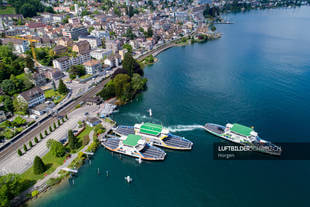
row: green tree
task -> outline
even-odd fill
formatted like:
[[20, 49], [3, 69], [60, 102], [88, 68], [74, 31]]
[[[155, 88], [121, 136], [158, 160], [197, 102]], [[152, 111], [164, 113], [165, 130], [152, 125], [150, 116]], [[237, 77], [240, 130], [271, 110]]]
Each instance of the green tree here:
[[89, 140], [89, 135], [85, 135], [83, 138], [83, 140], [82, 145], [85, 146], [89, 143], [90, 139]]
[[47, 130], [44, 131], [45, 136], [49, 135], [48, 134]]
[[42, 160], [39, 156], [37, 156], [34, 158], [33, 169], [34, 174], [42, 174], [46, 169], [46, 167]]
[[64, 95], [68, 93], [68, 89], [66, 85], [64, 83], [62, 79], [60, 79], [59, 82], [58, 91], [60, 94], [64, 94]]
[[33, 146], [31, 139], [29, 142], [29, 147], [32, 148]]
[[211, 31], [213, 32], [216, 31], [216, 28], [213, 24], [211, 27]]
[[20, 194], [24, 187], [22, 180], [19, 175], [15, 174], [6, 174], [8, 175], [1, 176], [0, 179], [0, 206], [7, 207], [11, 206], [10, 205], [10, 200], [11, 200], [16, 196], [19, 194]]
[[57, 127], [56, 126], [56, 125], [55, 121], [53, 124], [54, 131]]
[[27, 151], [27, 147], [24, 143], [23, 147], [25, 152]]
[[41, 141], [43, 138], [43, 136], [41, 132], [40, 135], [39, 134]]
[[132, 53], [132, 46], [129, 44], [124, 44], [123, 47], [125, 50], [126, 48], [128, 52], [131, 53]]
[[125, 84], [130, 82], [130, 77], [126, 74], [118, 74], [113, 80], [114, 85], [115, 89], [115, 93], [116, 97], [120, 98], [127, 99], [127, 97], [123, 97], [123, 93], [125, 90], [124, 88], [128, 86], [129, 85]]
[[68, 119], [68, 117], [66, 113], [65, 117], [67, 121]]
[[15, 111], [17, 112], [21, 112], [25, 114], [27, 113], [28, 108], [28, 104], [25, 102], [18, 99], [17, 98], [16, 96], [13, 100], [13, 106]]
[[102, 48], [105, 49], [106, 49], [106, 46], [105, 41], [106, 43], [104, 36], [102, 39]]
[[153, 36], [153, 31], [151, 27], [148, 27], [147, 32], [145, 34], [146, 37], [149, 38]]
[[140, 69], [140, 66], [139, 65], [129, 52], [127, 52], [124, 57], [123, 63], [121, 64], [123, 64], [123, 68], [127, 71], [128, 75], [131, 77], [136, 70]]
[[49, 129], [50, 133], [53, 131], [51, 126], [49, 126]]
[[14, 108], [12, 99], [10, 98], [12, 97], [6, 96], [5, 97], [3, 103], [5, 111], [9, 112], [13, 112]]
[[22, 153], [20, 149], [19, 148], [17, 152], [19, 156], [22, 156]]
[[69, 72], [69, 75], [70, 79], [74, 79], [78, 76], [80, 77], [86, 74], [86, 71], [84, 66], [82, 65], [74, 65], [72, 66], [71, 66], [68, 72]]
[[66, 152], [65, 147], [62, 145], [63, 144], [55, 140], [51, 139], [49, 141], [48, 139], [47, 146], [50, 150], [50, 151], [54, 156], [58, 157], [62, 157], [64, 156]]
[[131, 81], [131, 85], [133, 92], [134, 90], [134, 94], [135, 94], [145, 89], [146, 87], [147, 80], [146, 78], [142, 78], [139, 74], [135, 73], [134, 73], [132, 78]]
[[34, 62], [30, 56], [27, 56], [25, 60], [25, 67], [29, 68], [31, 71], [34, 71]]
[[71, 150], [77, 149], [79, 147], [79, 143], [77, 137], [75, 137], [72, 130], [69, 130], [68, 133], [68, 145]]
[[36, 138], [35, 136], [34, 141], [36, 144], [40, 142], [39, 141], [37, 137]]
[[12, 80], [8, 79], [3, 81], [2, 81], [1, 85], [0, 85], [3, 92], [11, 96], [12, 95], [16, 93], [16, 88], [15, 84]]
[[57, 123], [58, 121], [58, 128], [61, 124], [61, 123], [59, 119], [58, 119]]
[[32, 17], [37, 15], [35, 6], [29, 3], [26, 3], [22, 5], [20, 9], [21, 14], [25, 17]]

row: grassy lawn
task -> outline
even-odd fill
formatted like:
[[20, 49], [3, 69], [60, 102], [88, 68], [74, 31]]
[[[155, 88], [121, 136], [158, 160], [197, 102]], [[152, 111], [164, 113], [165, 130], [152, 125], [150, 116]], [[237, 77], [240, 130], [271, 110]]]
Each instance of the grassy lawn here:
[[81, 76], [80, 79], [86, 79], [92, 76], [91, 74], [88, 74]]
[[[92, 130], [93, 128], [87, 125], [86, 124], [85, 130], [84, 128], [83, 132], [82, 132], [76, 137], [80, 140], [79, 141], [81, 144], [85, 135], [89, 135], [89, 134]], [[75, 151], [79, 151], [85, 146], [82, 146], [82, 143], [81, 146], [81, 147]]]
[[57, 91], [55, 91], [52, 89], [48, 90], [47, 89], [44, 93], [46, 99], [51, 98], [55, 104], [57, 104], [62, 101], [65, 97], [66, 96], [61, 94]]
[[8, 7], [4, 8], [0, 8], [0, 14], [15, 14], [15, 9], [12, 7]]
[[21, 173], [21, 177], [25, 180], [34, 181], [44, 178], [45, 173], [46, 174], [50, 174], [58, 167], [63, 164], [65, 159], [64, 157], [60, 158], [58, 158], [54, 156], [49, 152], [44, 156], [43, 155], [42, 159], [44, 163], [47, 167], [48, 168], [44, 173], [39, 175], [35, 175], [33, 172], [33, 167], [29, 168], [27, 171], [22, 174]]

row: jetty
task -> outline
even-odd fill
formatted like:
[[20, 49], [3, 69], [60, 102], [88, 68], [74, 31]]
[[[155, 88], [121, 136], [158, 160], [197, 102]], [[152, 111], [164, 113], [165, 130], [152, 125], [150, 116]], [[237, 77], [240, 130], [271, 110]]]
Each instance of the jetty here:
[[74, 173], [78, 173], [78, 170], [68, 168], [64, 167], [65, 168], [61, 168], [61, 170]]

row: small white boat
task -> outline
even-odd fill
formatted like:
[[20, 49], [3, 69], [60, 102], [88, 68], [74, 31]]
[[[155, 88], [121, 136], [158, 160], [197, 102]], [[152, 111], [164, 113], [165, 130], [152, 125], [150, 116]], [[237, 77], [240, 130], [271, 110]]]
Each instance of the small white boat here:
[[125, 179], [128, 183], [132, 182], [132, 178], [130, 176], [126, 176]]

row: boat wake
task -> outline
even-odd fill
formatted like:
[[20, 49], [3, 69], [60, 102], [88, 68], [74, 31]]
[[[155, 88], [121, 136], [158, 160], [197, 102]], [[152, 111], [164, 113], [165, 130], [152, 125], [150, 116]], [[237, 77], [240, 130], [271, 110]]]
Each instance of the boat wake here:
[[143, 115], [139, 113], [128, 113], [127, 115], [134, 118], [139, 122], [146, 122], [146, 121], [154, 123], [160, 123], [160, 120], [156, 119], [157, 118], [150, 117], [146, 115]]
[[203, 129], [203, 126], [201, 125], [196, 124], [192, 125], [181, 125], [169, 126], [168, 128], [170, 132], [177, 132], [188, 131], [192, 131], [198, 129]]

